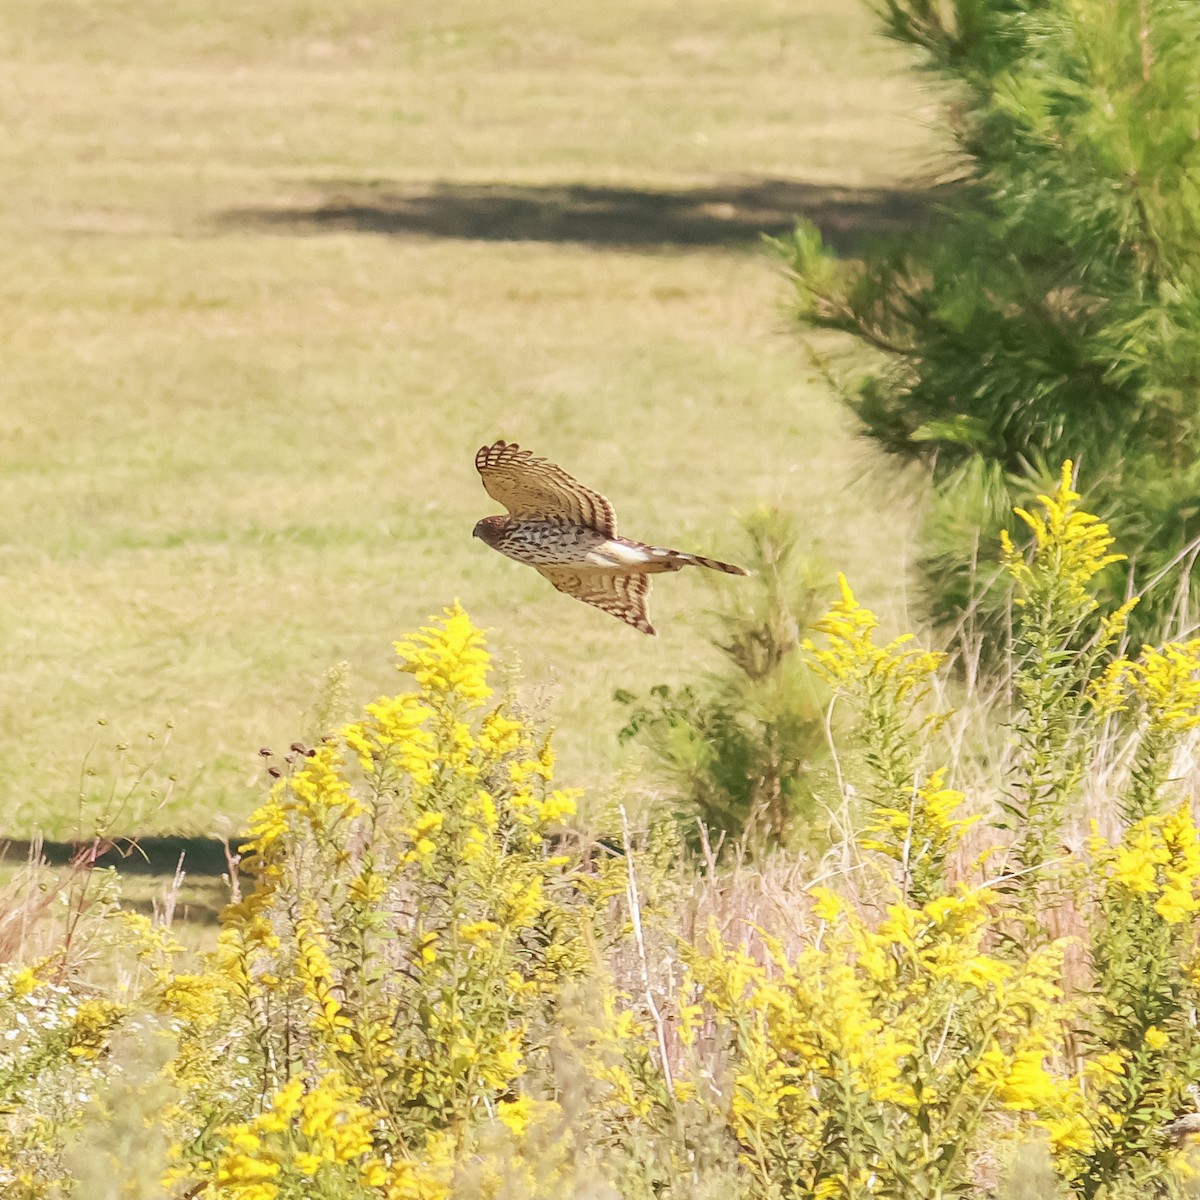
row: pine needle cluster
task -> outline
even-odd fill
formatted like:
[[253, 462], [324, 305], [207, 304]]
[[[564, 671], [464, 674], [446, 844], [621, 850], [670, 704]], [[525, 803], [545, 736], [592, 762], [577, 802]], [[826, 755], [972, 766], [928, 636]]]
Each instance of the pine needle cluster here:
[[[1087, 501], [1119, 528], [1135, 590], [1150, 589], [1134, 618], [1139, 631], [1155, 631], [1189, 611], [1195, 596], [1189, 574], [1200, 533], [1200, 197], [1200, 8], [1183, 0], [949, 0], [881, 0], [877, 7], [886, 34], [915, 48], [929, 73], [940, 81], [956, 150], [954, 181], [938, 190], [939, 218], [927, 233], [879, 247], [862, 262], [832, 259], [811, 227], [801, 228], [784, 248], [793, 268], [801, 320], [810, 328], [844, 331], [875, 352], [868, 367], [834, 364], [834, 373], [867, 432], [888, 451], [928, 468], [937, 498], [925, 530], [924, 564], [936, 617], [953, 621], [986, 581], [975, 579], [975, 550], [1012, 525], [1012, 508], [1053, 485], [1054, 465], [1068, 457], [1082, 463], [1092, 487]], [[1124, 594], [1127, 578], [1113, 572], [1106, 583], [1113, 595]]]

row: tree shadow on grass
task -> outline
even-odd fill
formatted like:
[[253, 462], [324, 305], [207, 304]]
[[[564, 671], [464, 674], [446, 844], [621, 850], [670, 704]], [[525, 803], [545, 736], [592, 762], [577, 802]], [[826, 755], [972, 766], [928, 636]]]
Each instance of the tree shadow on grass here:
[[[6, 879], [10, 871], [32, 862], [69, 872], [88, 871], [92, 867], [115, 869], [124, 879], [121, 907], [150, 916], [161, 915], [169, 893], [174, 897], [171, 904], [175, 920], [192, 925], [215, 925], [230, 897], [228, 878], [230, 863], [225, 844], [210, 836], [148, 836], [134, 839], [67, 841], [31, 841], [27, 839], [10, 839], [0, 842], [0, 871]], [[246, 839], [240, 837], [231, 844], [228, 851], [237, 857]]]
[[[122, 839], [110, 842], [80, 841], [44, 841], [35, 843], [25, 839], [9, 839], [0, 844], [0, 859], [9, 864], [27, 862], [33, 852], [51, 866], [64, 866], [82, 856], [93, 855], [97, 865], [116, 868], [121, 874], [171, 876], [180, 865], [187, 874], [218, 877], [229, 869], [225, 846], [215, 838], [198, 836], [145, 836], [129, 841]], [[231, 849], [237, 853], [241, 839], [235, 839]]]
[[235, 209], [220, 214], [220, 224], [299, 234], [345, 231], [382, 235], [498, 241], [556, 242], [644, 250], [684, 247], [747, 247], [763, 237], [788, 234], [801, 216], [813, 222], [834, 251], [851, 256], [876, 237], [931, 226], [937, 212], [935, 191], [897, 188], [845, 188], [770, 178], [731, 181], [679, 190], [587, 185], [461, 184], [445, 183], [421, 185], [384, 181], [333, 181], [314, 184], [327, 193], [324, 199], [305, 207]]

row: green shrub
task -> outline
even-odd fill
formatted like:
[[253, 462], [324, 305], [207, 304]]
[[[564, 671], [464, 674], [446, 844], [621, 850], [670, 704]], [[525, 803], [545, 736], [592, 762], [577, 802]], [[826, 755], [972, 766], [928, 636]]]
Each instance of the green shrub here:
[[714, 629], [710, 639], [722, 666], [682, 685], [658, 684], [643, 699], [619, 689], [614, 697], [630, 710], [619, 736], [624, 743], [635, 739], [648, 747], [655, 771], [670, 792], [689, 841], [757, 849], [793, 841], [811, 824], [815, 808], [813, 784], [826, 752], [820, 687], [800, 654], [801, 641], [818, 615], [822, 581], [816, 568], [797, 553], [797, 533], [792, 523], [776, 511], [762, 510], [746, 519], [744, 559], [754, 575], [731, 588], [719, 580], [721, 610], [707, 615]]

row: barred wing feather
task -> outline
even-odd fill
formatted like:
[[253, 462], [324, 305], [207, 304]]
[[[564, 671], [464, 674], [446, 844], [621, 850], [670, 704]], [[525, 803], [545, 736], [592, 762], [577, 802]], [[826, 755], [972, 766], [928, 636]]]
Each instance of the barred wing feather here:
[[580, 572], [567, 568], [538, 565], [537, 570], [558, 590], [618, 618], [644, 633], [653, 636], [655, 632], [648, 615], [649, 576], [641, 573], [623, 574], [608, 572]]
[[498, 441], [477, 451], [475, 463], [487, 492], [517, 519], [556, 521], [593, 529], [608, 537], [616, 537], [616, 518], [611, 504], [604, 496], [585, 487], [559, 467], [513, 444]]

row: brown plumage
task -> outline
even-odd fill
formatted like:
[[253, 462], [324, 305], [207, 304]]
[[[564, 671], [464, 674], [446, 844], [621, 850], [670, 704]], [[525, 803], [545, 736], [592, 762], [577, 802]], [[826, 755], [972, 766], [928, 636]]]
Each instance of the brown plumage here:
[[557, 466], [513, 444], [500, 441], [478, 450], [475, 461], [486, 491], [511, 514], [485, 517], [476, 524], [473, 534], [504, 555], [534, 567], [560, 591], [603, 610], [647, 634], [656, 633], [648, 617], [649, 576], [695, 565], [735, 575], [747, 574], [741, 567], [697, 555], [619, 538], [613, 507], [605, 497], [587, 488]]

